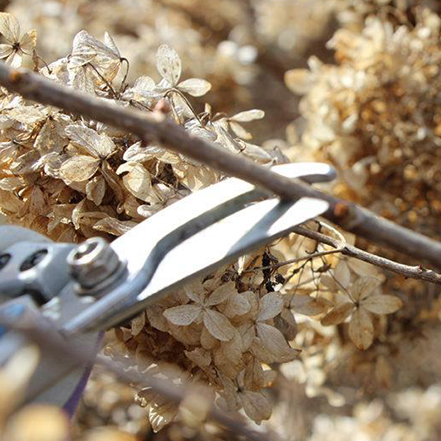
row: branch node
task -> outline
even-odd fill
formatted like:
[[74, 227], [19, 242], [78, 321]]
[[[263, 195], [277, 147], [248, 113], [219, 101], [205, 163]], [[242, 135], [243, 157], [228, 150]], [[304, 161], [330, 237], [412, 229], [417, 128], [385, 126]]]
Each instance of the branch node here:
[[23, 78], [23, 72], [17, 69], [14, 69], [9, 72], [8, 78], [11, 83], [16, 84], [20, 82]]

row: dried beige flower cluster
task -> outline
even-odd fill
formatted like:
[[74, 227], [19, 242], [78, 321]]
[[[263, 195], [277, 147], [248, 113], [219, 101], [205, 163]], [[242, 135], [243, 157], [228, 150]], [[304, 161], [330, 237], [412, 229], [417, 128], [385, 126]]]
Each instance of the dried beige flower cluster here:
[[[12, 221], [34, 229], [60, 241], [77, 241], [100, 232], [115, 236], [121, 234], [146, 217], [186, 194], [217, 181], [218, 174], [179, 155], [170, 153], [155, 145], [146, 145], [135, 138], [95, 122], [82, 120], [57, 110], [40, 105], [27, 103], [19, 97], [3, 91], [1, 123], [0, 209]], [[181, 81], [181, 60], [174, 50], [164, 44], [158, 49], [156, 66], [162, 78], [158, 84], [150, 77], [144, 76], [137, 79], [133, 87], [127, 87], [124, 83], [128, 63], [120, 54], [112, 38], [106, 33], [104, 44], [83, 30], [75, 36], [72, 51], [68, 56], [40, 69], [42, 75], [80, 91], [110, 100], [124, 107], [132, 106], [145, 111], [170, 107], [171, 117], [195, 135], [205, 137], [238, 154], [244, 154], [269, 165], [274, 161], [270, 153], [237, 137], [251, 138], [248, 132], [238, 123], [263, 118], [263, 112], [254, 110], [243, 112], [230, 118], [196, 114], [186, 96], [203, 96], [211, 87], [206, 80], [192, 78]], [[19, 39], [19, 24], [11, 14], [2, 13], [1, 33]], [[21, 61], [19, 50], [26, 54], [25, 45], [14, 54], [5, 53], [6, 61], [15, 64]]]
[[[273, 363], [283, 363], [292, 360], [298, 356], [299, 351], [291, 347], [277, 325], [277, 320], [291, 313], [284, 309], [283, 295], [278, 292], [268, 292], [260, 285], [245, 284], [232, 266], [228, 271], [222, 270], [215, 275], [187, 286], [180, 292], [153, 306], [132, 322], [131, 329], [123, 328], [116, 332], [117, 339], [111, 342], [107, 348], [108, 353], [117, 358], [123, 357], [130, 361], [141, 370], [145, 369], [165, 375], [169, 372], [165, 363], [172, 363], [181, 367], [182, 371], [168, 376], [179, 382], [184, 379], [201, 380], [211, 385], [218, 405], [228, 410], [243, 409], [250, 418], [259, 423], [271, 416], [271, 403], [261, 389], [271, 386], [276, 373], [268, 366]], [[154, 430], [159, 430], [177, 414], [178, 408], [160, 400], [146, 389], [137, 394], [141, 404], [149, 407], [150, 419]], [[245, 285], [249, 290], [243, 291]]]
[[[188, 193], [217, 181], [219, 177], [217, 173], [153, 144], [146, 145], [133, 137], [92, 121], [88, 121], [42, 105], [28, 103], [18, 96], [3, 91], [1, 125], [0, 210], [12, 221], [33, 229], [60, 241], [76, 241], [101, 233], [110, 237], [122, 234], [138, 222]], [[282, 332], [275, 326], [276, 318], [290, 317], [281, 293], [268, 292], [261, 286], [242, 283], [238, 292], [235, 280], [226, 280], [224, 271], [216, 276], [186, 288], [184, 292], [169, 298], [164, 305], [156, 305], [140, 318], [134, 321], [131, 331], [123, 339], [125, 348], [131, 349], [135, 341], [137, 351], [154, 357], [145, 362], [137, 355], [134, 359], [140, 368], [164, 360], [163, 350], [172, 361], [185, 359], [185, 371], [214, 385], [219, 395], [219, 402], [231, 410], [243, 407], [249, 417], [258, 422], [271, 416], [271, 405], [261, 390], [271, 384], [275, 372], [261, 365], [289, 361], [298, 356], [298, 350], [291, 348]], [[71, 54], [39, 70], [42, 75], [79, 91], [106, 99], [124, 107], [132, 106], [147, 112], [169, 110], [169, 116], [196, 136], [202, 136], [237, 154], [242, 154], [269, 166], [276, 161], [271, 152], [248, 142], [251, 136], [241, 124], [263, 118], [264, 112], [255, 109], [230, 116], [212, 114], [209, 105], [203, 114], [196, 114], [187, 96], [203, 96], [211, 87], [204, 79], [192, 78], [181, 81], [181, 61], [177, 53], [167, 45], [159, 46], [156, 57], [156, 67], [162, 79], [157, 83], [148, 76], [139, 77], [131, 88], [124, 84], [128, 62], [123, 58], [110, 35], [106, 33], [103, 44], [84, 30], [75, 36]], [[155, 397], [149, 405], [152, 426], [158, 430], [174, 416], [175, 410]], [[2, 32], [19, 34], [17, 21], [11, 14], [1, 13]], [[17, 58], [8, 57], [6, 62], [17, 63]], [[170, 343], [164, 345], [157, 334]]]
[[[69, 437], [70, 428], [71, 424], [66, 413], [57, 407], [37, 404], [26, 406], [16, 412], [16, 408], [21, 402], [34, 372], [37, 367], [39, 359], [39, 352], [36, 347], [30, 346], [22, 349], [11, 358], [0, 370], [0, 384], [2, 392], [0, 402], [0, 441], [66, 441]], [[80, 441], [135, 441], [135, 437], [115, 429], [107, 429], [98, 431], [89, 431], [86, 437], [82, 437]]]
[[309, 60], [309, 70], [290, 70], [286, 75], [286, 84], [295, 93], [304, 95], [300, 107], [306, 125], [300, 140], [304, 150], [314, 157], [330, 161], [339, 171], [342, 183], [334, 188], [338, 194], [357, 201], [382, 215], [427, 234], [439, 236], [439, 214], [441, 210], [438, 196], [441, 184], [440, 151], [440, 115], [438, 105], [441, 19], [437, 15], [426, 9], [419, 11], [417, 25], [396, 27], [375, 17], [369, 17], [362, 32], [340, 28], [329, 43], [329, 47], [335, 50], [338, 65], [325, 65], [313, 58]]
[[[329, 441], [361, 439], [368, 441], [379, 441], [387, 439], [393, 441], [410, 441], [426, 439], [438, 439], [441, 430], [440, 419], [441, 388], [438, 383], [425, 390], [415, 387], [408, 390], [391, 394], [387, 403], [380, 400], [359, 403], [354, 407], [352, 417], [341, 417], [333, 418], [324, 414], [318, 415], [314, 422], [310, 441]], [[391, 409], [399, 418], [398, 422], [391, 414]]]
[[[383, 295], [379, 289], [383, 279], [381, 273], [368, 265], [332, 255], [314, 258], [310, 256], [325, 250], [324, 246], [293, 236], [255, 255], [244, 256], [238, 262], [188, 286], [152, 307], [132, 322], [131, 328], [120, 328], [108, 343], [106, 350], [109, 355], [139, 369], [165, 376], [177, 382], [202, 380], [211, 386], [218, 405], [228, 410], [243, 409], [250, 418], [259, 423], [270, 417], [272, 406], [263, 389], [271, 386], [276, 376], [273, 364], [296, 363], [296, 369], [306, 369], [312, 359], [309, 349], [322, 351], [327, 347], [333, 347], [335, 357], [335, 326], [346, 321], [350, 338], [359, 349], [367, 349], [381, 330], [377, 317], [397, 311], [403, 305], [400, 299], [390, 295]], [[145, 388], [138, 395], [139, 404], [148, 407], [151, 424], [154, 430], [159, 430], [177, 415], [178, 409]], [[332, 402], [341, 402], [337, 395], [325, 386], [326, 376], [322, 370], [326, 362], [324, 358], [315, 372], [322, 371], [318, 378], [314, 373], [294, 376], [297, 380], [308, 384], [307, 394], [311, 396], [324, 395]], [[278, 264], [288, 260], [294, 256], [304, 260], [278, 269]], [[181, 372], [167, 368], [170, 363], [181, 368]], [[297, 348], [306, 348], [300, 360], [295, 361], [300, 352]]]
[[384, 21], [388, 21], [394, 26], [406, 25], [407, 26], [413, 26], [422, 9], [429, 9], [436, 13], [441, 13], [441, 4], [436, 0], [338, 0], [337, 9], [337, 18], [344, 27], [349, 27], [353, 30], [361, 31], [364, 26], [365, 19], [370, 16], [374, 16]]
[[269, 104], [272, 110], [254, 129], [254, 133], [259, 142], [275, 136], [283, 137], [285, 127], [297, 113], [295, 101], [275, 98], [285, 96], [286, 90], [280, 78], [295, 63], [303, 65], [302, 53], [314, 53], [321, 48], [328, 37], [334, 0], [286, 1], [265, 1], [255, 0], [243, 2], [224, 0], [209, 2], [202, 0], [109, 0], [96, 0], [89, 2], [78, 0], [40, 0], [36, 3], [25, 0], [11, 0], [7, 11], [19, 18], [24, 30], [34, 28], [38, 31], [38, 53], [47, 63], [62, 57], [70, 51], [71, 41], [80, 30], [85, 29], [92, 35], [99, 36], [108, 31], [117, 42], [121, 53], [130, 60], [129, 82], [133, 82], [142, 75], [156, 76], [155, 56], [156, 48], [165, 43], [176, 50], [182, 59], [187, 77], [202, 77], [212, 84], [210, 102], [217, 110], [231, 115], [247, 108], [266, 108]]
[[288, 52], [292, 56], [300, 58], [307, 52], [311, 43], [320, 39], [326, 34], [328, 27], [328, 23], [331, 19], [337, 5], [334, 0], [323, 2], [319, 0], [302, 0], [294, 2], [287, 0], [257, 0], [255, 4], [257, 25], [257, 29], [263, 41], [277, 46], [280, 50]]

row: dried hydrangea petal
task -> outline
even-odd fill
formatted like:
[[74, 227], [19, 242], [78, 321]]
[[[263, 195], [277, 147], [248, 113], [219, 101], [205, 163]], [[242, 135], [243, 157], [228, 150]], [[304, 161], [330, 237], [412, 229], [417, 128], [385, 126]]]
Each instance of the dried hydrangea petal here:
[[240, 138], [245, 140], [249, 140], [252, 139], [252, 135], [239, 124], [233, 121], [230, 121], [230, 127], [234, 134]]
[[78, 155], [68, 159], [62, 165], [59, 170], [60, 176], [67, 184], [74, 182], [80, 182], [85, 181], [89, 179], [95, 174], [98, 169], [100, 165], [100, 160], [89, 156], [82, 155]]
[[330, 310], [328, 312], [321, 320], [320, 322], [323, 326], [327, 326], [336, 325], [344, 322], [347, 317], [353, 312], [354, 306], [352, 302], [345, 302], [336, 306]]
[[200, 306], [196, 305], [181, 305], [179, 306], [173, 307], [165, 310], [163, 314], [167, 320], [175, 325], [182, 326], [187, 326], [194, 322], [199, 316], [202, 310]]
[[372, 344], [374, 335], [374, 330], [372, 320], [368, 313], [362, 308], [357, 308], [353, 314], [349, 326], [349, 335], [351, 339], [357, 347], [359, 349], [365, 350]]
[[265, 114], [264, 110], [258, 109], [253, 109], [241, 112], [240, 112], [236, 114], [229, 118], [229, 121], [244, 122], [248, 122], [261, 119], [264, 118]]
[[268, 293], [261, 299], [260, 304], [260, 308], [259, 313], [257, 319], [259, 321], [265, 321], [273, 318], [277, 315], [281, 313], [283, 306], [283, 300], [280, 294], [272, 293]]
[[13, 53], [13, 49], [11, 45], [9, 44], [0, 44], [0, 58], [3, 59], [8, 57]]
[[230, 318], [237, 316], [242, 316], [248, 313], [251, 309], [251, 304], [243, 293], [237, 293], [231, 295], [228, 299], [224, 312], [225, 315]]
[[262, 420], [266, 420], [270, 418], [272, 411], [271, 405], [266, 397], [262, 393], [245, 390], [239, 396], [240, 401], [248, 417], [258, 424], [260, 424]]
[[278, 329], [273, 326], [263, 323], [258, 323], [256, 326], [256, 331], [259, 338], [261, 342], [265, 349], [273, 355], [276, 360], [288, 353], [290, 348], [285, 339], [283, 335]]
[[37, 34], [36, 30], [32, 30], [24, 34], [20, 41], [20, 47], [23, 52], [27, 54], [31, 54], [34, 49], [36, 45], [37, 39]]
[[129, 172], [122, 177], [124, 185], [127, 189], [131, 193], [137, 198], [146, 202], [149, 201], [151, 195], [152, 189], [150, 174], [141, 164], [137, 163], [127, 163], [129, 164], [124, 164], [118, 168], [117, 173], [119, 174], [127, 171]]
[[234, 282], [232, 281], [222, 285], [213, 291], [205, 302], [206, 306], [214, 306], [226, 301], [232, 294], [237, 293]]
[[86, 184], [86, 195], [88, 199], [92, 201], [98, 206], [102, 203], [106, 190], [106, 183], [103, 177], [100, 175], [96, 176]]
[[397, 297], [390, 295], [376, 294], [378, 295], [371, 295], [361, 303], [362, 307], [366, 309], [370, 312], [377, 314], [390, 314], [395, 312], [403, 306], [403, 302]]
[[185, 355], [194, 363], [198, 366], [204, 368], [209, 366], [212, 360], [211, 357], [210, 352], [201, 348], [195, 348], [194, 350], [190, 351], [184, 351]]
[[158, 70], [161, 75], [172, 87], [177, 85], [181, 75], [181, 61], [179, 56], [175, 50], [166, 45], [162, 45], [157, 49], [156, 60], [156, 66]]
[[232, 339], [234, 335], [234, 328], [231, 324], [227, 317], [219, 312], [212, 309], [205, 309], [203, 316], [204, 324], [206, 328], [212, 336], [221, 341], [228, 341]]
[[0, 33], [12, 44], [20, 40], [20, 25], [16, 17], [9, 13], [1, 12], [0, 15]]
[[196, 78], [190, 78], [179, 83], [178, 88], [181, 92], [187, 93], [195, 97], [199, 97], [205, 95], [211, 88], [211, 84], [207, 81], [202, 79]]
[[379, 280], [371, 277], [359, 277], [353, 284], [350, 288], [351, 294], [355, 300], [362, 302], [366, 299], [383, 283]]
[[93, 227], [94, 230], [101, 231], [112, 235], [118, 237], [126, 233], [138, 224], [132, 221], [122, 221], [112, 217], [107, 217], [95, 223]]
[[325, 299], [319, 298], [313, 298], [307, 295], [295, 295], [292, 299], [290, 305], [296, 312], [306, 315], [311, 316], [316, 316], [327, 312], [332, 306], [330, 302]]
[[99, 158], [105, 158], [112, 154], [115, 151], [116, 147], [112, 140], [106, 134], [98, 134], [95, 130], [78, 125], [69, 125], [66, 129], [66, 133], [72, 141], [84, 149], [92, 156]]

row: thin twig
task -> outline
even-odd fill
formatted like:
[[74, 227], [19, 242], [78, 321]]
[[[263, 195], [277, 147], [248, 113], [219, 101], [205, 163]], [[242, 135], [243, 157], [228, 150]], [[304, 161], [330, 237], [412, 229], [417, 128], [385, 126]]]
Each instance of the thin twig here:
[[[20, 94], [26, 98], [40, 103], [50, 105], [93, 119], [134, 134], [146, 141], [154, 140], [167, 148], [227, 174], [242, 179], [279, 196], [283, 199], [290, 200], [306, 197], [323, 199], [329, 203], [329, 208], [324, 217], [342, 228], [377, 244], [388, 246], [416, 259], [429, 261], [436, 268], [441, 269], [441, 244], [421, 234], [414, 232], [378, 216], [366, 209], [317, 190], [297, 180], [292, 180], [271, 171], [242, 156], [232, 154], [202, 138], [193, 136], [182, 127], [177, 125], [160, 112], [142, 113], [133, 109], [127, 109], [101, 99], [76, 92], [65, 86], [61, 86], [39, 75], [23, 70], [14, 69], [1, 62], [0, 67], [0, 85]], [[409, 272], [409, 278], [416, 273]], [[434, 280], [430, 277], [422, 280]]]
[[293, 229], [293, 232], [333, 247], [344, 255], [358, 259], [379, 267], [404, 276], [403, 277], [421, 280], [441, 285], [441, 275], [429, 269], [424, 268], [420, 265], [412, 266], [401, 264], [383, 257], [375, 255], [360, 249], [352, 245], [346, 244], [342, 247], [342, 243], [338, 240], [318, 232], [314, 231], [302, 226], [298, 226]]
[[313, 260], [312, 259], [324, 256], [343, 252], [343, 249], [335, 249], [319, 252], [313, 253], [310, 255], [291, 259], [282, 261], [277, 263], [265, 266], [251, 268], [243, 271], [241, 274], [251, 272], [261, 271], [269, 269], [276, 269], [289, 264], [293, 264], [305, 261]]

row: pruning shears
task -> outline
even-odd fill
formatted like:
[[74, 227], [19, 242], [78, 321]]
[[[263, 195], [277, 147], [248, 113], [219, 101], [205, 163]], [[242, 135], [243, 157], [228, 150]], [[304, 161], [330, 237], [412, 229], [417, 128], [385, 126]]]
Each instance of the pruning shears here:
[[[168, 294], [195, 278], [203, 276], [247, 253], [289, 233], [295, 226], [320, 215], [328, 209], [328, 202], [319, 199], [303, 198], [293, 201], [282, 201], [276, 198], [268, 198], [268, 194], [249, 183], [235, 178], [229, 178], [184, 198], [145, 220], [110, 244], [101, 237], [94, 237], [80, 244], [55, 243], [37, 233], [20, 227], [5, 225], [0, 228], [0, 316], [17, 325], [12, 328], [0, 327], [0, 364], [4, 363], [11, 355], [29, 342], [19, 327], [35, 328], [79, 347], [89, 355], [90, 362], [73, 368], [70, 360], [59, 359], [56, 354], [42, 350], [41, 361], [29, 388], [27, 400], [52, 403], [73, 411], [84, 388], [94, 357], [99, 349], [101, 332], [123, 323]], [[335, 171], [329, 165], [318, 163], [296, 163], [272, 167], [274, 172], [310, 183], [328, 182], [335, 178]]]

